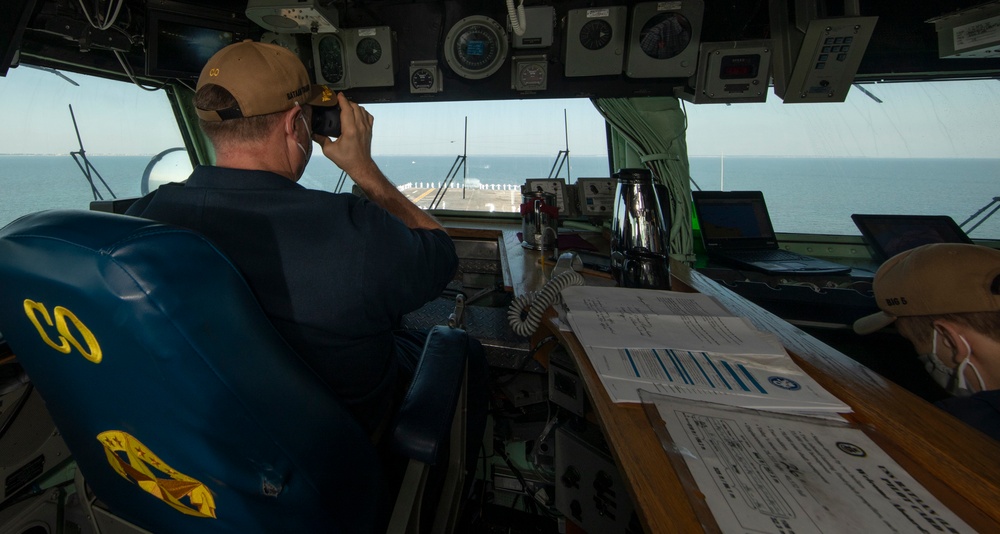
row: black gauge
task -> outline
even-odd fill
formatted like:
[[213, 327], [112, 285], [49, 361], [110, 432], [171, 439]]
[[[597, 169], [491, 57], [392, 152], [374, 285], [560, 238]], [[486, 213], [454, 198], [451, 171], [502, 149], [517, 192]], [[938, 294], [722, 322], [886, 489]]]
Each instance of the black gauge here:
[[365, 37], [359, 41], [356, 47], [356, 52], [359, 60], [366, 64], [374, 64], [379, 61], [382, 55], [382, 47], [377, 39], [370, 37]]
[[507, 36], [502, 27], [490, 18], [483, 16], [470, 16], [458, 22], [449, 32], [445, 42], [445, 53], [448, 64], [458, 75], [472, 79], [484, 78], [497, 71], [507, 57]]
[[328, 83], [334, 84], [340, 82], [344, 76], [344, 71], [343, 48], [340, 39], [333, 35], [329, 35], [322, 38], [318, 44], [318, 59], [320, 63], [320, 73], [324, 80]]
[[612, 36], [612, 26], [606, 21], [602, 19], [593, 19], [584, 24], [580, 31], [579, 36], [580, 42], [583, 47], [590, 50], [598, 50], [603, 48], [610, 43]]
[[519, 68], [518, 73], [519, 82], [521, 87], [527, 88], [544, 87], [546, 84], [546, 69], [542, 64], [536, 63], [526, 63]]
[[433, 89], [435, 82], [435, 78], [433, 73], [427, 68], [418, 68], [411, 75], [411, 88], [416, 89]]
[[676, 56], [687, 48], [692, 38], [692, 30], [691, 25], [687, 18], [678, 13], [661, 13], [648, 20], [641, 30], [639, 36], [639, 44], [644, 53], [655, 59], [668, 59]]

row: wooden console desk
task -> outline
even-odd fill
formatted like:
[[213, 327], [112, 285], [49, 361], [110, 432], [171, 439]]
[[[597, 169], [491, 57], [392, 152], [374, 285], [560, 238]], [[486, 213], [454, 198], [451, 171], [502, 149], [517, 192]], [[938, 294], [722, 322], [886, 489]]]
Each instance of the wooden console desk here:
[[[733, 313], [750, 318], [759, 328], [777, 334], [795, 362], [806, 372], [855, 411], [845, 415], [858, 424], [903, 467], [955, 513], [980, 532], [1000, 532], [1000, 445], [911, 393], [704, 276], [679, 263], [672, 265], [673, 289], [677, 291], [698, 292], [714, 296]], [[556, 335], [574, 358], [600, 425], [647, 533], [717, 531], [717, 525], [703, 500], [689, 497], [647, 414], [639, 404], [613, 404], [575, 335], [555, 327], [551, 320], [542, 326]], [[544, 278], [537, 252], [522, 249], [512, 231], [503, 234], [510, 287], [518, 294], [541, 287]]]

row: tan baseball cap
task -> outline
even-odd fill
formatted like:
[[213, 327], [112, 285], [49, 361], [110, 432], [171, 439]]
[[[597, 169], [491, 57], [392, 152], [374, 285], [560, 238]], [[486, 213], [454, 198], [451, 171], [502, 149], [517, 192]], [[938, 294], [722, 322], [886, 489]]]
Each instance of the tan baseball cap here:
[[277, 45], [244, 40], [227, 46], [212, 56], [205, 65], [198, 80], [197, 89], [210, 84], [218, 85], [230, 92], [237, 102], [237, 106], [221, 110], [211, 110], [197, 109], [198, 118], [211, 122], [269, 114], [288, 110], [296, 105], [333, 106], [337, 104], [336, 95], [325, 85], [313, 85], [301, 60], [292, 51]]
[[869, 334], [889, 325], [899, 317], [994, 311], [1000, 310], [1000, 250], [972, 244], [936, 243], [918, 247], [893, 256], [880, 267], [873, 280], [874, 295], [881, 312], [859, 319], [852, 325], [857, 334]]

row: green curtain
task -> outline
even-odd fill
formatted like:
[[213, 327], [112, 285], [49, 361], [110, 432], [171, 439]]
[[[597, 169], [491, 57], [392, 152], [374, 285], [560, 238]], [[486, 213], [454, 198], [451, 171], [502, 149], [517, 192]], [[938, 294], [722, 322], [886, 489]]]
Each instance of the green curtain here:
[[612, 164], [614, 169], [648, 167], [658, 182], [666, 185], [670, 194], [670, 253], [672, 258], [693, 265], [695, 260], [692, 231], [690, 178], [685, 135], [686, 117], [678, 99], [673, 97], [636, 97], [632, 98], [603, 98], [591, 99], [594, 105], [611, 127]]

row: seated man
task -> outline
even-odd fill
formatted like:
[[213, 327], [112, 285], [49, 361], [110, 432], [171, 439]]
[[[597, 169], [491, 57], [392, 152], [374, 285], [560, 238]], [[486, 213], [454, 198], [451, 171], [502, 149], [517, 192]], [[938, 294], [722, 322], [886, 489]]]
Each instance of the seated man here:
[[[200, 126], [215, 148], [216, 166], [198, 166], [184, 183], [166, 184], [135, 203], [126, 213], [196, 230], [212, 240], [239, 268], [270, 320], [285, 339], [336, 392], [371, 435], [378, 436], [415, 369], [426, 333], [396, 331], [402, 316], [437, 297], [455, 274], [458, 260], [454, 244], [439, 222], [404, 197], [378, 168], [371, 155], [373, 117], [364, 108], [322, 86], [312, 86], [304, 65], [292, 52], [274, 45], [246, 41], [228, 46], [209, 59], [198, 80], [195, 101]], [[313, 140], [322, 147], [323, 154], [347, 173], [369, 198], [307, 189], [298, 184], [312, 153]], [[478, 445], [485, 419], [485, 362], [480, 345], [474, 341], [469, 363], [471, 412], [481, 413], [482, 421], [470, 421], [469, 442]], [[313, 107], [339, 105], [342, 135], [335, 140], [310, 132]]]
[[854, 322], [854, 330], [860, 334], [872, 333], [894, 322], [900, 334], [911, 342], [930, 375], [954, 397], [937, 403], [941, 408], [995, 439], [1000, 439], [1000, 251], [982, 246], [966, 244], [937, 243], [922, 246], [901, 253], [887, 260], [876, 273], [873, 284], [876, 302], [882, 311]]

